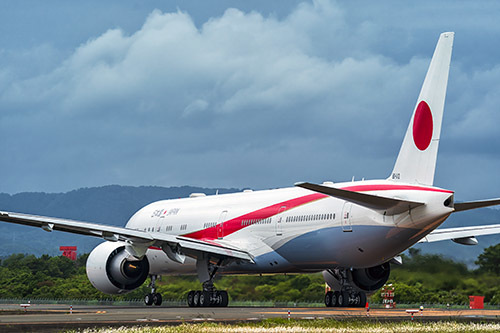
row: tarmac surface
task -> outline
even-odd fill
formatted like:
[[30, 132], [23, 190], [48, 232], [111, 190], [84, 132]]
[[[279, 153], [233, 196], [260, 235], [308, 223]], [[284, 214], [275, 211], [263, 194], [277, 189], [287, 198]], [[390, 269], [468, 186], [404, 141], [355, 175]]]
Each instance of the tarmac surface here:
[[[41, 305], [33, 304], [25, 311], [17, 304], [0, 304], [0, 332], [57, 332], [73, 329], [81, 329], [91, 327], [110, 327], [140, 325], [174, 325], [186, 322], [215, 321], [228, 323], [232, 322], [255, 321], [276, 317], [287, 318], [289, 309], [291, 318], [300, 319], [318, 319], [331, 318], [340, 319], [361, 318], [369, 320], [392, 321], [411, 320], [411, 315], [404, 308], [388, 309], [370, 309], [368, 318], [365, 308], [283, 308], [240, 307], [212, 308], [122, 306], [74, 306], [70, 314], [70, 305]], [[421, 312], [416, 309], [412, 309], [417, 311], [414, 315], [414, 320], [436, 321], [441, 320], [490, 321], [500, 322], [500, 310], [467, 310], [425, 309]]]

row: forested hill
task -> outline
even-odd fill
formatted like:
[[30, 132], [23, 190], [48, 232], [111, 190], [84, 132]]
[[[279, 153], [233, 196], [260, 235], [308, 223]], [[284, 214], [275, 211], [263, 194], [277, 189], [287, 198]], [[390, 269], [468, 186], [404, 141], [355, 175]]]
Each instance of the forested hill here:
[[[0, 193], [0, 211], [8, 211], [71, 219], [120, 226], [124, 226], [130, 217], [138, 210], [149, 203], [160, 200], [188, 197], [191, 193], [198, 192], [209, 194], [215, 194], [217, 190], [220, 194], [241, 191], [237, 189], [215, 189], [186, 186], [178, 187], [170, 187], [144, 186], [138, 187], [112, 185], [102, 187], [84, 188], [64, 193], [21, 193], [13, 195]], [[44, 254], [54, 255], [59, 254], [59, 245], [77, 245], [79, 253], [90, 252], [102, 239], [59, 232], [46, 232], [38, 228], [16, 225], [0, 222], [0, 256], [5, 256], [13, 253]]]
[[[80, 189], [64, 193], [21, 193], [13, 195], [5, 194], [0, 194], [0, 211], [9, 211], [73, 219], [119, 226], [124, 226], [127, 220], [139, 209], [149, 203], [159, 200], [187, 197], [194, 192], [202, 192], [208, 195], [216, 193], [216, 189], [203, 188], [186, 186], [180, 187], [161, 187], [145, 186], [137, 187], [112, 185], [101, 187]], [[45, 254], [55, 255], [59, 253], [59, 245], [77, 245], [79, 253], [89, 252], [102, 240], [95, 238], [57, 232], [48, 233], [38, 228], [20, 226], [0, 222], [0, 256], [5, 256], [14, 253], [23, 253], [40, 255]], [[448, 241], [416, 245], [424, 253], [433, 253], [442, 254], [469, 265], [473, 264], [479, 254], [487, 247], [500, 242], [500, 235], [478, 237], [480, 244], [476, 246], [464, 246]], [[453, 214], [441, 227], [455, 227], [459, 226], [500, 223], [500, 210], [494, 209], [480, 209]], [[240, 191], [239, 189], [219, 189], [219, 193], [228, 193]]]

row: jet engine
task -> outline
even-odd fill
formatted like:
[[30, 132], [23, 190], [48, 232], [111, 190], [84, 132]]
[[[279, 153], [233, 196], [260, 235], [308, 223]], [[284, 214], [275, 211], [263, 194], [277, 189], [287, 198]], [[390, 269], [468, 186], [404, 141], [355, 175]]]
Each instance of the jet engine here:
[[137, 288], [143, 284], [147, 278], [149, 273], [149, 263], [146, 256], [139, 260], [135, 260], [125, 249], [125, 243], [115, 242], [104, 242], [95, 248], [88, 257], [86, 267], [87, 275], [92, 285], [97, 289], [107, 294], [120, 294], [129, 292]]
[[379, 289], [387, 282], [390, 274], [390, 265], [388, 262], [374, 267], [353, 269], [337, 268], [323, 271], [322, 273], [326, 283], [333, 289], [337, 291], [342, 291], [346, 286], [350, 286], [360, 291], [370, 294]]
[[387, 281], [389, 277], [390, 273], [390, 263], [385, 263], [380, 265], [372, 267], [360, 269], [355, 269], [351, 271], [348, 275], [348, 279], [351, 284], [355, 286], [359, 289], [366, 292], [370, 292], [375, 291], [381, 288]]

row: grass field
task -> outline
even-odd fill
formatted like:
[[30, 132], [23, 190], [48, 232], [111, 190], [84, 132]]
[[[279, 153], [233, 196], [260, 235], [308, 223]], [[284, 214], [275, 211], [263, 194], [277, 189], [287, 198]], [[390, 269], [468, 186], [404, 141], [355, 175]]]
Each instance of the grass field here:
[[112, 328], [86, 329], [82, 332], [89, 333], [120, 332], [141, 333], [165, 333], [198, 332], [214, 333], [223, 332], [335, 332], [342, 333], [353, 332], [357, 333], [416, 332], [500, 332], [500, 322], [494, 323], [439, 322], [386, 322], [350, 321], [339, 321], [327, 319], [323, 320], [293, 320], [289, 321], [285, 319], [270, 319], [255, 323], [225, 324], [215, 323], [183, 324], [176, 326], [161, 326], [153, 327], [143, 326]]

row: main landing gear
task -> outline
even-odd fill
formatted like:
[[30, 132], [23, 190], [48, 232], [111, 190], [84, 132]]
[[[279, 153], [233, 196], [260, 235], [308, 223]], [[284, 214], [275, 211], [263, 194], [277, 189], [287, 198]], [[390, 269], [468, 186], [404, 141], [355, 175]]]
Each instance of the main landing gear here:
[[151, 283], [147, 286], [152, 288], [151, 289], [151, 293], [150, 293], [146, 295], [145, 294], [144, 301], [147, 306], [150, 306], [154, 304], [156, 306], [160, 306], [162, 303], [162, 297], [160, 293], [156, 293], [156, 288], [155, 284], [158, 277], [157, 275], [150, 275]]
[[335, 291], [328, 291], [325, 295], [325, 305], [328, 307], [365, 307], [367, 298], [366, 293], [358, 288], [354, 288], [350, 282], [347, 269], [338, 268], [332, 269], [323, 272], [323, 275], [328, 285], [337, 290]]
[[344, 291], [328, 291], [325, 295], [325, 305], [328, 307], [364, 307], [366, 303], [367, 298], [365, 293], [361, 291], [349, 290]]
[[190, 291], [187, 296], [187, 302], [189, 307], [227, 307], [228, 303], [228, 295], [227, 291], [223, 290], [222, 291], [216, 290], [212, 283], [211, 289], [210, 291], [210, 287], [206, 288], [204, 283], [204, 290], [200, 291]]
[[205, 281], [202, 285], [204, 290], [198, 291], [190, 291], [187, 296], [187, 303], [189, 307], [228, 307], [228, 295], [227, 291], [223, 290], [220, 291], [215, 288], [213, 281], [218, 269], [222, 264], [222, 258], [215, 264], [211, 262], [206, 257], [198, 260], [197, 263], [197, 270], [200, 281]]

